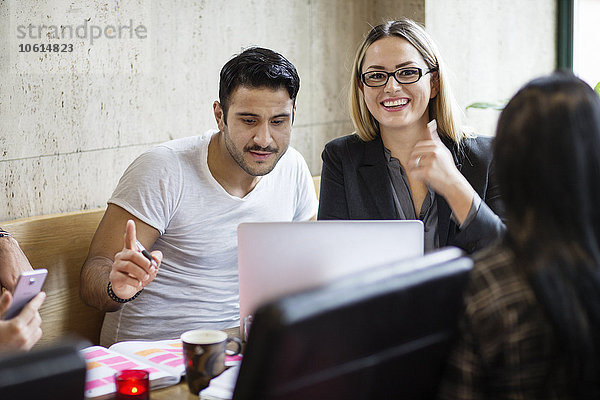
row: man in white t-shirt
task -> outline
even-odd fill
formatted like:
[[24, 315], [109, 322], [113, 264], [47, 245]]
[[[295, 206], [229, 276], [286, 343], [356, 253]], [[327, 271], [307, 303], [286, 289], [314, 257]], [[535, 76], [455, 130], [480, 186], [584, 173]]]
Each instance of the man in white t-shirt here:
[[107, 312], [102, 329], [101, 344], [108, 345], [117, 341], [136, 339], [152, 340], [177, 338], [183, 331], [196, 328], [223, 329], [239, 326], [239, 309], [237, 267], [237, 227], [239, 223], [253, 221], [300, 221], [315, 218], [317, 201], [311, 175], [302, 156], [289, 145], [299, 78], [293, 65], [280, 54], [261, 48], [251, 48], [231, 59], [221, 70], [219, 98], [213, 106], [218, 129], [199, 136], [174, 140], [158, 146], [142, 154], [128, 167], [108, 203], [108, 207], [92, 241], [81, 275], [81, 297], [88, 304]]

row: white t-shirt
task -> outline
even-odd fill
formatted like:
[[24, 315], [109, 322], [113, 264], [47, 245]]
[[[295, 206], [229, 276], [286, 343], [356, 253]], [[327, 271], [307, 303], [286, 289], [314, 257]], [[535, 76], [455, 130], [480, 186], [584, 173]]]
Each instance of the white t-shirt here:
[[238, 269], [237, 262], [237, 225], [243, 222], [272, 221], [305, 221], [317, 214], [317, 200], [310, 172], [301, 154], [290, 147], [270, 173], [262, 177], [254, 189], [243, 198], [233, 196], [226, 192], [209, 172], [207, 160], [209, 141], [215, 131], [208, 131], [204, 135], [174, 140], [158, 146], [142, 154], [128, 167], [108, 202], [119, 206], [159, 231], [161, 235], [150, 250], [161, 250], [164, 257], [157, 276], [134, 301], [125, 304], [120, 311], [106, 313], [101, 336], [101, 344], [107, 346], [117, 341], [137, 339], [152, 340], [178, 338], [183, 331], [197, 328], [224, 329], [239, 325]]

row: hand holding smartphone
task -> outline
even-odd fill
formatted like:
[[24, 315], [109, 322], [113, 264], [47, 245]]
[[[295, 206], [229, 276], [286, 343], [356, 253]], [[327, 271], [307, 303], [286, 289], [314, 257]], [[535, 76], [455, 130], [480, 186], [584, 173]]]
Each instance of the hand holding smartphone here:
[[13, 300], [11, 305], [7, 311], [2, 316], [2, 320], [8, 320], [18, 315], [28, 302], [40, 292], [46, 278], [48, 271], [42, 268], [31, 271], [23, 272], [19, 277], [13, 293]]

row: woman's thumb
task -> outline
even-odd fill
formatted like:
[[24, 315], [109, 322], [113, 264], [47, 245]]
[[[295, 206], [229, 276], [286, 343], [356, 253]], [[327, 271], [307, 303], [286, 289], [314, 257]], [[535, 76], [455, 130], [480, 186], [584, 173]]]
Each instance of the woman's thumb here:
[[4, 314], [8, 309], [9, 308], [11, 303], [12, 303], [12, 296], [10, 292], [9, 291], [5, 291], [0, 297], [0, 315]]

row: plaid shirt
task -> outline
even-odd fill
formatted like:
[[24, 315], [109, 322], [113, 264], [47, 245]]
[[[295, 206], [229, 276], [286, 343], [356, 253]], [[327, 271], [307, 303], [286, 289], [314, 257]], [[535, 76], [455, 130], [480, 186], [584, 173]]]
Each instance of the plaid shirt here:
[[439, 398], [447, 399], [566, 399], [567, 395], [565, 367], [558, 362], [558, 349], [552, 327], [529, 284], [524, 273], [517, 268], [514, 261], [514, 254], [504, 246], [498, 245], [475, 255], [475, 262], [465, 294], [465, 313], [461, 320], [459, 338], [449, 358], [446, 372], [440, 389]]

